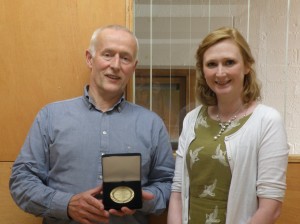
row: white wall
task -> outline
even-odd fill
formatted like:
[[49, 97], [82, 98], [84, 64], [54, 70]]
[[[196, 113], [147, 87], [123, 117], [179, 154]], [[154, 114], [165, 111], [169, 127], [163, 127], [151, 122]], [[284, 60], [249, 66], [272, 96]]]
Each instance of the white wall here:
[[152, 7], [149, 0], [136, 0], [135, 21], [135, 30], [140, 42], [140, 51], [139, 60], [141, 66], [166, 67], [186, 67], [193, 68], [195, 63], [194, 56], [197, 47], [201, 40], [209, 31], [221, 26], [233, 26], [239, 29], [248, 41], [256, 60], [256, 66], [258, 75], [263, 87], [263, 103], [275, 107], [282, 115], [285, 120], [291, 154], [300, 154], [300, 12], [300, 0], [171, 0], [152, 0]]

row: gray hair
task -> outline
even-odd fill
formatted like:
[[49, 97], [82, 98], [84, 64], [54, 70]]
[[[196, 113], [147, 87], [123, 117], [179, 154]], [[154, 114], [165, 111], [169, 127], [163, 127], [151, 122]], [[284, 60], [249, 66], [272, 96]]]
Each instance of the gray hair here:
[[102, 31], [106, 29], [110, 29], [126, 31], [128, 33], [135, 39], [136, 45], [136, 52], [135, 59], [137, 59], [138, 52], [139, 48], [138, 40], [136, 36], [127, 28], [123, 26], [119, 25], [109, 25], [107, 26], [106, 26], [96, 29], [92, 35], [90, 42], [90, 44], [88, 50], [92, 56], [93, 57], [95, 56], [96, 52], [97, 38]]

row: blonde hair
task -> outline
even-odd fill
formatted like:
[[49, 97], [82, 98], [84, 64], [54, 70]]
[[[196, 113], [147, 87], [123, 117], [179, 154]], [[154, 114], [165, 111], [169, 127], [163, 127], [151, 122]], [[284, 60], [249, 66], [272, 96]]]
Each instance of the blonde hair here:
[[204, 105], [209, 106], [217, 105], [217, 98], [215, 94], [209, 87], [206, 82], [203, 71], [203, 56], [207, 49], [216, 44], [224, 40], [230, 39], [234, 42], [239, 49], [243, 59], [244, 65], [249, 68], [249, 73], [244, 76], [243, 93], [242, 99], [245, 104], [249, 103], [253, 101], [261, 98], [260, 88], [261, 89], [259, 80], [257, 78], [256, 72], [254, 66], [255, 61], [249, 46], [247, 42], [237, 29], [233, 28], [226, 27], [222, 27], [212, 32], [205, 37], [200, 45], [197, 50], [196, 55], [196, 68], [197, 72], [196, 89], [196, 97], [198, 101]]

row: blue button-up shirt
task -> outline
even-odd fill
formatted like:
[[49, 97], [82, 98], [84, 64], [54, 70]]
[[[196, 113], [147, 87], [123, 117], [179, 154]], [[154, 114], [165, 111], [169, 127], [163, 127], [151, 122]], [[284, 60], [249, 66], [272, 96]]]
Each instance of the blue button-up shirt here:
[[74, 223], [67, 215], [67, 207], [70, 199], [73, 195], [95, 187], [102, 184], [102, 175], [101, 154], [106, 153], [126, 153], [137, 152], [142, 154], [142, 189], [155, 194], [155, 199], [143, 202], [143, 208], [137, 211], [133, 216], [117, 217], [112, 216], [109, 222], [114, 224], [127, 223], [147, 223], [147, 213], [161, 213], [165, 208], [170, 195], [170, 190], [174, 169], [174, 160], [168, 134], [162, 120], [154, 113], [144, 108], [121, 99], [115, 106], [105, 113], [97, 109], [88, 94], [88, 87], [86, 87], [83, 97], [52, 103], [44, 107], [37, 115], [21, 150], [13, 166], [10, 182], [10, 188], [12, 196], [18, 205], [27, 212], [44, 217], [44, 223], [51, 224]]

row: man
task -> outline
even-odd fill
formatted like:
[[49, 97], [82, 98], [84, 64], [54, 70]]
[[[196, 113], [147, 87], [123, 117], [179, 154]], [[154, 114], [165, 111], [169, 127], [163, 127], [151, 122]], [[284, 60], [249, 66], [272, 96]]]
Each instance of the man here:
[[[10, 180], [10, 191], [15, 202], [24, 210], [35, 215], [44, 217], [43, 223], [47, 224], [78, 223], [109, 223], [113, 224], [128, 223], [147, 223], [147, 214], [154, 213], [160, 214], [166, 207], [170, 194], [170, 187], [173, 175], [174, 163], [171, 147], [166, 129], [161, 119], [154, 113], [142, 107], [127, 102], [124, 98], [125, 87], [132, 76], [137, 64], [137, 57], [138, 45], [136, 37], [125, 27], [115, 25], [97, 29], [92, 36], [89, 48], [86, 52], [86, 62], [91, 71], [89, 85], [84, 88], [84, 96], [68, 100], [52, 103], [43, 108], [37, 115], [19, 155], [14, 164]], [[143, 205], [142, 209], [134, 210], [124, 207], [120, 210], [105, 210], [101, 200], [94, 196], [102, 194], [102, 174], [101, 155], [107, 153], [128, 153], [131, 152], [138, 152], [142, 154], [142, 175]]]

